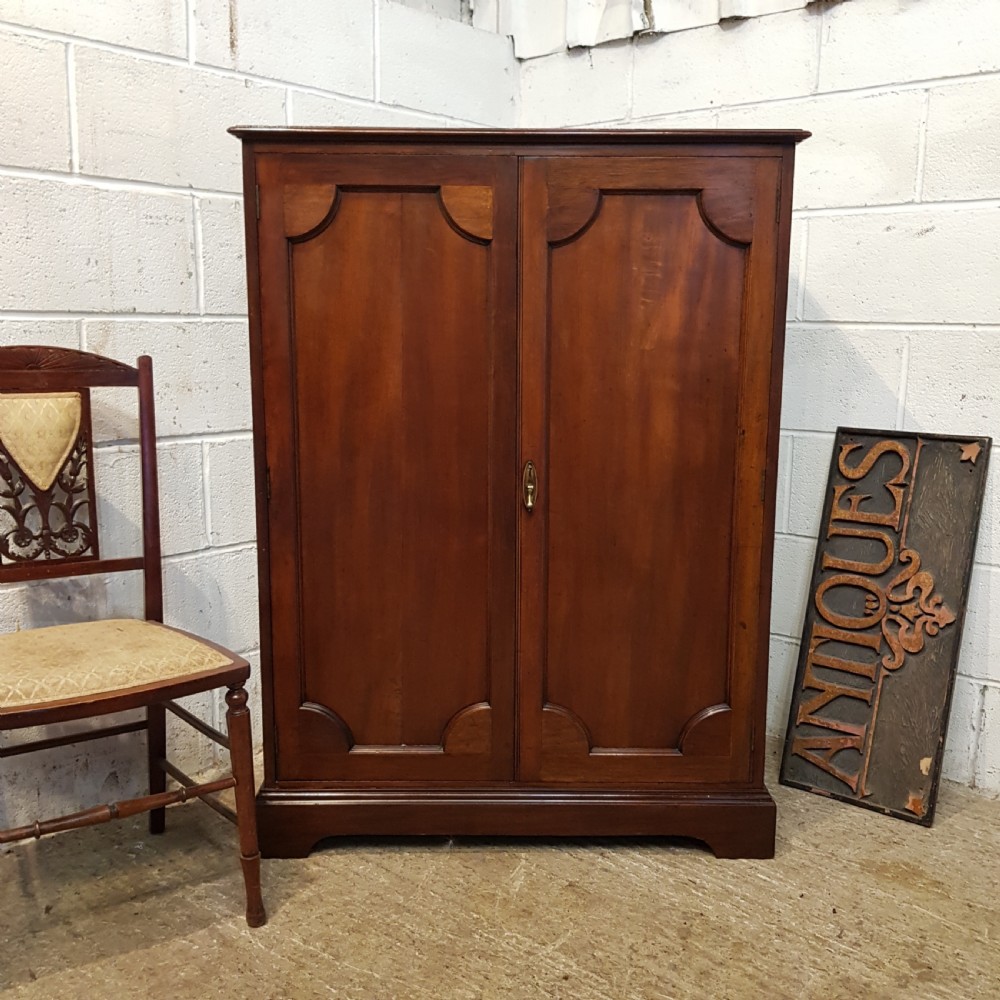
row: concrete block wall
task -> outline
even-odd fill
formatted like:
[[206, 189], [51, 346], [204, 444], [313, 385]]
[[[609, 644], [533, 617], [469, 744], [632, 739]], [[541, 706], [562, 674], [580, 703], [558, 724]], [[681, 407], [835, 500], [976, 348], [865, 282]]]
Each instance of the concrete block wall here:
[[[879, 0], [831, 4], [516, 63], [508, 39], [464, 25], [466, 5], [449, 0], [348, 0], [324, 4], [303, 0], [151, 0], [145, 3], [0, 0], [0, 211], [6, 225], [0, 247], [0, 343], [45, 343], [90, 349], [128, 360], [151, 352], [156, 369], [168, 620], [229, 644], [257, 663], [254, 530], [238, 143], [224, 129], [236, 123], [426, 126], [804, 127], [816, 134], [800, 148], [794, 224], [772, 633], [770, 729], [783, 728], [833, 428], [846, 424], [1000, 435], [1000, 256], [1000, 114], [1000, 6], [993, 0]], [[949, 778], [1000, 791], [1000, 476], [994, 470], [988, 490], [946, 760]], [[59, 789], [45, 812], [137, 791], [143, 781], [132, 737], [0, 764], [0, 825], [33, 820], [41, 782]], [[0, 588], [0, 630], [139, 610], [135, 579]], [[97, 400], [98, 470], [111, 484], [100, 509], [107, 537], [123, 547], [136, 538], [134, 431], [122, 397]], [[178, 747], [189, 770], [213, 763], [196, 740]], [[204, 698], [194, 710], [219, 721], [220, 704]]]
[[[166, 621], [221, 641], [258, 663], [255, 538], [239, 143], [225, 132], [230, 125], [329, 124], [425, 127], [514, 125], [517, 111], [517, 66], [508, 40], [462, 23], [464, 4], [439, 1], [402, 6], [387, 0], [289, 1], [279, 5], [263, 0], [97, 0], [93, 2], [0, 0], [0, 219], [0, 344], [39, 343], [81, 348], [131, 361], [144, 352], [154, 357], [163, 522]], [[130, 736], [0, 762], [0, 827], [142, 791], [142, 737]], [[96, 460], [104, 547], [112, 555], [138, 543], [138, 458], [128, 400], [117, 390], [95, 399]], [[137, 578], [0, 587], [0, 630], [141, 611]], [[212, 745], [180, 728], [173, 732], [180, 764], [191, 771], [214, 764]], [[209, 721], [221, 724], [225, 706], [204, 696], [192, 708]], [[255, 733], [261, 734], [256, 672], [253, 679]], [[37, 790], [44, 783], [49, 789], [41, 807]]]
[[[804, 128], [815, 133], [798, 151], [783, 412], [772, 626], [769, 728], [776, 734], [784, 729], [833, 434], [838, 425], [1000, 436], [1000, 45], [1000, 5], [993, 0], [867, 0], [816, 5], [806, 9], [530, 60], [522, 65], [520, 123], [525, 126]], [[988, 485], [945, 760], [945, 776], [994, 792], [1000, 789], [1000, 463], [995, 459]]]

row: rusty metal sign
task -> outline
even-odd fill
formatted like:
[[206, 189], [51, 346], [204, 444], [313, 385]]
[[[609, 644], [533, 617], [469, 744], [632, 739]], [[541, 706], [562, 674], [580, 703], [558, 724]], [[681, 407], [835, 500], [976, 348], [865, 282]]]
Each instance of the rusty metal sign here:
[[933, 821], [946, 728], [985, 483], [991, 439], [840, 429], [836, 436], [780, 774], [781, 783], [845, 800], [927, 826]]

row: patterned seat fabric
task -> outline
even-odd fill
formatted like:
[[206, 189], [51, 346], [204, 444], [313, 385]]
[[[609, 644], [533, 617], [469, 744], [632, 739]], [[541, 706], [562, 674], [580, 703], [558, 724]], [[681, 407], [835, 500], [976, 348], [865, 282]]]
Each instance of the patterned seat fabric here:
[[131, 619], [114, 619], [26, 630], [0, 635], [0, 714], [30, 706], [108, 693], [131, 687], [173, 680], [227, 666], [233, 662], [229, 656], [196, 639], [157, 623]]

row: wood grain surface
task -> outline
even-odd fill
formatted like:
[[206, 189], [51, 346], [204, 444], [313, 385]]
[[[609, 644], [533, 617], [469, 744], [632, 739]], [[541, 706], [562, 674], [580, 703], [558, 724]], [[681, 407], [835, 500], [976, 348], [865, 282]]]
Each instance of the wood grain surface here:
[[648, 133], [634, 135], [474, 132], [443, 135], [294, 129], [265, 132], [236, 130], [244, 142], [260, 552], [266, 782], [258, 798], [263, 848], [270, 854], [304, 854], [324, 835], [359, 833], [680, 833], [705, 839], [720, 855], [766, 855], [773, 850], [774, 810], [762, 780], [770, 574], [793, 150], [802, 133]]

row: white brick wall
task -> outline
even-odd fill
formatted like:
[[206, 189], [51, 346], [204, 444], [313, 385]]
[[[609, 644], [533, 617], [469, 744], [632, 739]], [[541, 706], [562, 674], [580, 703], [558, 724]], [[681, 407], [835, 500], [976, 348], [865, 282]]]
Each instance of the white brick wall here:
[[6, 80], [37, 79], [36, 85], [25, 89], [17, 101], [3, 101], [0, 105], [0, 162], [14, 166], [66, 171], [70, 164], [66, 67], [67, 63], [66, 47], [57, 42], [36, 38], [0, 35], [0, 63]]
[[237, 70], [247, 74], [365, 98], [374, 98], [373, 55], [375, 51], [375, 13], [372, 3], [352, 1], [319, 4], [313, 0], [284, 0], [280, 5], [268, 0], [199, 0], [194, 6], [196, 27], [194, 54], [198, 62]]
[[[137, 321], [123, 318], [88, 320], [83, 321], [81, 342], [84, 349], [125, 361], [132, 360], [144, 353], [153, 357], [157, 426], [160, 436], [192, 436], [250, 430], [249, 361], [245, 323], [191, 318], [175, 321]], [[109, 424], [109, 414], [94, 407], [95, 433], [113, 439], [123, 436], [122, 429]]]
[[[633, 54], [633, 45], [619, 42], [588, 49], [575, 49], [566, 53], [529, 60], [524, 63], [521, 72], [522, 109], [519, 124], [523, 127], [545, 127], [553, 125], [579, 127], [623, 119], [630, 111], [630, 72]], [[558, 95], [555, 108], [548, 103], [552, 94]]]
[[993, 0], [935, 0], [913, 3], [896, 0], [866, 0], [863, 5], [847, 3], [824, 12], [819, 21], [822, 34], [821, 64], [817, 89], [821, 91], [846, 90], [910, 81], [923, 81], [1000, 71], [1000, 47], [995, 43], [1000, 30], [1000, 6]]
[[0, 0], [0, 21], [25, 30], [55, 33], [67, 38], [72, 37], [155, 53], [182, 57], [186, 52], [188, 15], [185, 3], [135, 3], [130, 0], [92, 0], [84, 4], [76, 0]]
[[245, 239], [242, 198], [196, 198], [194, 202], [196, 231], [200, 249], [202, 299], [199, 311], [209, 314], [242, 314], [246, 308]]
[[[783, 729], [830, 446], [837, 423], [1000, 435], [1000, 255], [1000, 46], [1000, 5], [994, 0], [874, 0], [809, 9], [516, 63], [506, 39], [418, 9], [451, 10], [452, 3], [292, 0], [157, 0], [137, 5], [120, 0], [0, 0], [0, 218], [0, 343], [36, 342], [79, 346], [132, 361], [140, 352], [152, 353], [157, 376], [168, 620], [229, 643], [256, 663], [257, 630], [248, 369], [237, 143], [224, 133], [227, 125], [279, 123], [438, 127], [451, 125], [673, 127], [803, 127], [817, 134], [799, 149], [781, 450], [769, 711], [771, 729]], [[1000, 472], [988, 487], [946, 761], [946, 775], [1000, 791]], [[33, 818], [40, 775], [56, 774], [65, 808], [141, 787], [141, 770], [128, 762], [136, 741], [126, 736], [106, 747], [68, 748], [4, 776], [0, 824]], [[0, 629], [138, 611], [135, 579], [0, 589]], [[102, 465], [112, 469], [108, 516], [127, 539], [137, 515], [122, 486], [134, 471], [133, 430], [114, 395], [95, 405]], [[210, 763], [210, 754], [187, 740], [180, 748], [189, 768]], [[221, 705], [202, 698], [194, 710], [220, 721]]]
[[931, 88], [928, 92], [927, 133], [922, 192], [924, 199], [932, 201], [954, 199], [996, 199], [1000, 193], [1000, 75], [983, 75], [969, 83]]
[[411, 109], [379, 104], [362, 104], [347, 99], [308, 92], [290, 90], [288, 100], [288, 114], [289, 124], [296, 125], [394, 127], [430, 127], [439, 128], [461, 124], [457, 120], [441, 116], [418, 113]]
[[0, 203], [3, 207], [4, 238], [0, 253], [0, 310], [12, 311], [98, 313], [102, 312], [193, 313], [196, 303], [194, 236], [190, 198], [174, 194], [161, 195], [147, 190], [126, 190], [76, 182], [76, 176], [38, 178], [0, 175]]
[[[257, 663], [258, 636], [251, 426], [239, 142], [225, 132], [230, 125], [339, 124], [407, 127], [514, 124], [517, 111], [517, 69], [507, 39], [380, 0], [272, 3], [268, 0], [87, 0], [0, 0], [0, 219], [0, 343], [42, 343], [87, 349], [134, 363], [141, 352], [154, 360], [163, 524], [166, 620], [229, 645]], [[37, 787], [56, 782], [57, 798], [40, 807], [46, 815], [143, 789], [142, 741], [127, 736], [1, 764], [0, 826], [36, 819]], [[94, 399], [103, 540], [110, 553], [123, 552], [138, 541], [136, 425], [129, 401], [115, 389]], [[133, 575], [0, 589], [0, 630], [141, 611], [139, 581]], [[180, 765], [190, 770], [213, 763], [211, 745], [174, 727]], [[221, 724], [225, 706], [206, 695], [190, 704], [203, 717]], [[260, 738], [259, 683], [251, 682], [256, 735]]]
[[[994, 0], [869, 0], [813, 8], [634, 41], [622, 49], [555, 55], [528, 62], [522, 70], [522, 122], [553, 126], [601, 120], [622, 127], [805, 128], [816, 134], [798, 148], [782, 427], [772, 623], [769, 729], [783, 732], [823, 491], [836, 426], [852, 425], [1000, 436], [1000, 53], [1000, 5]], [[1000, 792], [1000, 475], [995, 464], [988, 484], [945, 763], [947, 777]]]
[[[740, 104], [811, 92], [817, 71], [819, 18], [804, 12], [756, 18], [723, 28], [718, 25], [635, 42], [632, 117], [646, 117], [701, 108]], [[664, 56], [664, 46], [669, 46], [669, 57]]]
[[163, 185], [238, 192], [241, 188], [240, 147], [225, 130], [237, 121], [283, 126], [285, 89], [207, 72], [200, 67], [174, 63], [161, 63], [116, 52], [80, 47], [76, 53], [75, 73], [80, 169], [83, 174], [147, 181]]
[[804, 320], [824, 321], [832, 317], [861, 322], [990, 323], [998, 320], [996, 288], [1000, 286], [1000, 257], [995, 250], [1000, 240], [1000, 212], [995, 205], [982, 207], [901, 209], [888, 214], [851, 214], [810, 218]]

